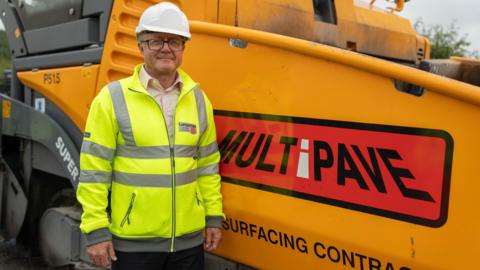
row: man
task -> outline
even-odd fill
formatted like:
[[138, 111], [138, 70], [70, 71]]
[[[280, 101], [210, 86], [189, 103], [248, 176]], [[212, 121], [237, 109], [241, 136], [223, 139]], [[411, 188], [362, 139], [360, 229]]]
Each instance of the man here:
[[81, 175], [76, 196], [84, 208], [80, 227], [87, 237], [87, 253], [96, 265], [106, 267], [112, 264], [112, 269], [203, 269], [203, 247], [208, 251], [216, 249], [221, 238], [220, 225], [224, 218], [218, 170], [219, 154], [217, 144], [211, 103], [193, 80], [180, 68], [185, 44], [191, 37], [186, 16], [178, 7], [171, 3], [164, 2], [148, 8], [142, 15], [136, 30], [139, 49], [144, 58], [144, 63], [137, 66], [130, 77], [111, 83], [102, 89], [92, 103], [87, 121], [81, 153]]

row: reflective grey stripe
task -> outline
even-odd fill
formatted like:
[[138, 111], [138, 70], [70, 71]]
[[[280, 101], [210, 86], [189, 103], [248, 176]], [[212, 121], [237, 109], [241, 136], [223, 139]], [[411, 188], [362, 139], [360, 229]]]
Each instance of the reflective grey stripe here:
[[83, 140], [81, 149], [81, 153], [84, 153], [92, 155], [108, 161], [112, 161], [115, 154], [114, 150], [96, 143], [90, 141], [84, 140]]
[[115, 113], [120, 132], [121, 132], [127, 146], [128, 145], [135, 145], [135, 140], [133, 134], [131, 123], [124, 95], [119, 81], [113, 81], [108, 86], [110, 92]]
[[[169, 146], [137, 146], [121, 145], [117, 145], [116, 155], [119, 156], [132, 158], [145, 159], [170, 158], [170, 150]], [[196, 150], [196, 146], [180, 145], [175, 145], [175, 157], [194, 157]]]
[[147, 159], [148, 158], [170, 158], [170, 150], [169, 146], [153, 146], [149, 147], [137, 146], [121, 145], [117, 145], [117, 150], [116, 155], [118, 156], [134, 158], [139, 158], [139, 159], [143, 158]]
[[[127, 252], [170, 252], [172, 238], [163, 237], [147, 238], [123, 238], [113, 234], [113, 244], [115, 248], [120, 251]], [[202, 230], [198, 231], [174, 238], [174, 251], [179, 251], [199, 246], [203, 243], [203, 237]]]
[[[172, 187], [172, 175], [166, 174], [139, 174], [114, 171], [113, 181], [124, 185], [133, 186], [139, 186], [162, 187]], [[176, 186], [179, 186], [191, 183], [195, 181], [197, 177], [197, 170], [192, 170], [187, 172], [175, 174], [175, 182]]]
[[94, 170], [81, 170], [79, 178], [79, 181], [83, 183], [110, 183], [111, 181], [111, 172]]
[[182, 145], [175, 145], [175, 157], [193, 157], [196, 153], [196, 146]]
[[219, 172], [219, 167], [218, 163], [210, 165], [203, 167], [199, 167], [198, 170], [198, 175], [201, 176], [205, 176], [209, 175], [218, 174]]
[[198, 116], [198, 120], [200, 128], [199, 138], [203, 135], [207, 127], [206, 105], [204, 96], [200, 88], [196, 87], [195, 87], [193, 91], [195, 96], [197, 109]]
[[194, 182], [198, 177], [198, 175], [197, 170], [192, 170], [187, 172], [181, 173], [176, 173], [175, 176], [175, 184], [176, 186], [180, 186], [188, 184]]
[[216, 141], [208, 145], [199, 147], [199, 156], [202, 157], [206, 157], [218, 151], [218, 146]]

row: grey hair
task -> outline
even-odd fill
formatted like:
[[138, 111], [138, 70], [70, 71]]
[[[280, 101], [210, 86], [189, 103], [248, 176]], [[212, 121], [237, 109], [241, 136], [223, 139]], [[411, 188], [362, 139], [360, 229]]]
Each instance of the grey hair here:
[[136, 37], [137, 41], [141, 41], [141, 38], [144, 33], [153, 33], [150, 31], [141, 31], [143, 32], [136, 33]]
[[[144, 30], [144, 31], [137, 33], [136, 34], [136, 38], [138, 42], [142, 41], [141, 38], [141, 37], [143, 34], [152, 33], [157, 33], [153, 31]], [[185, 41], [183, 42], [187, 42], [189, 39], [185, 37], [182, 36], [182, 39]]]

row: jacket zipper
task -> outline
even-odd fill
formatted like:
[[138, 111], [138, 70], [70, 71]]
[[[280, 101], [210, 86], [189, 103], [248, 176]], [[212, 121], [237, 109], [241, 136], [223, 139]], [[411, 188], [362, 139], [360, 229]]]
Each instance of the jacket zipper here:
[[198, 206], [201, 206], [202, 204], [202, 202], [199, 197], [198, 192], [197, 190], [196, 194], [196, 198]]
[[[170, 146], [171, 159], [172, 173], [172, 237], [170, 251], [174, 253], [174, 245], [176, 229], [176, 210], [175, 212], [176, 204], [176, 188], [175, 190], [176, 183], [175, 185], [176, 180], [175, 173], [175, 162], [174, 145], [171, 145]], [[176, 109], [177, 105], [180, 100], [181, 99], [178, 99], [176, 104], [175, 105], [173, 117], [173, 134], [172, 138], [173, 140], [173, 144], [174, 144], [175, 140], [175, 132], [176, 126], [175, 121]]]
[[125, 215], [120, 225], [120, 227], [122, 227], [126, 224], [124, 223], [127, 222], [129, 226], [130, 224], [130, 214], [132, 210], [136, 196], [136, 194], [134, 191], [131, 196], [131, 198], [129, 206]]
[[[173, 117], [172, 121], [173, 125], [173, 137], [172, 135], [173, 145], [172, 143], [169, 136], [168, 135], [170, 150], [171, 163], [172, 177], [172, 232], [171, 241], [170, 252], [174, 252], [174, 246], [176, 230], [176, 190], [175, 185], [176, 187], [175, 165], [175, 156], [174, 149], [175, 139], [176, 121], [175, 123], [176, 109], [178, 105], [178, 104], [183, 96], [179, 96], [179, 98], [176, 103], [174, 109]], [[164, 118], [164, 122], [167, 129], [167, 134], [168, 132], [168, 128], [166, 124], [165, 117], [162, 110], [162, 115]]]
[[[167, 133], [167, 137], [169, 142], [171, 167], [172, 175], [172, 232], [171, 241], [170, 252], [174, 252], [174, 244], [176, 228], [175, 209], [176, 203], [175, 178], [175, 161], [174, 146], [171, 141], [168, 132], [168, 128], [165, 117], [163, 111], [161, 107], [151, 95], [147, 94], [155, 103], [159, 108], [164, 121], [165, 126]], [[175, 120], [176, 110], [177, 106], [180, 101], [181, 96], [180, 95], [175, 106], [173, 119], [173, 134], [172, 139], [174, 145], [175, 139], [175, 131], [176, 125]], [[130, 90], [137, 91], [132, 89]]]
[[159, 107], [162, 117], [164, 121], [165, 128], [167, 132], [167, 137], [169, 144], [170, 158], [172, 177], [172, 232], [171, 241], [170, 252], [173, 252], [174, 250], [175, 226], [176, 226], [175, 221], [175, 207], [176, 203], [175, 192], [175, 160], [174, 162], [175, 156], [174, 151], [175, 127], [175, 114], [177, 105], [180, 99], [178, 99], [174, 109], [173, 125], [173, 137], [172, 135], [173, 145], [170, 139], [170, 134], [168, 134], [168, 126], [167, 126], [165, 117], [163, 111], [161, 107], [151, 95], [149, 95], [157, 105]]

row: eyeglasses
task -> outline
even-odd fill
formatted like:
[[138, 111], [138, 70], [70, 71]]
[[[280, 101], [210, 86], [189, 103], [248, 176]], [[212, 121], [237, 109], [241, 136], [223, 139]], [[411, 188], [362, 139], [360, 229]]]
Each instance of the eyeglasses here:
[[181, 51], [184, 47], [184, 41], [180, 39], [176, 38], [171, 38], [173, 39], [164, 39], [166, 40], [158, 39], [152, 39], [140, 41], [140, 42], [145, 43], [146, 43], [149, 49], [151, 50], [158, 51], [163, 49], [165, 43], [167, 43], [170, 50], [175, 51]]

